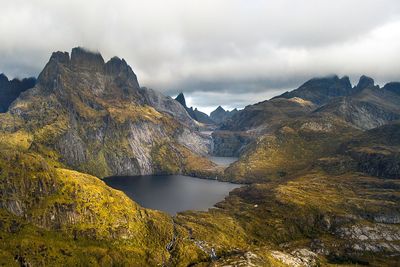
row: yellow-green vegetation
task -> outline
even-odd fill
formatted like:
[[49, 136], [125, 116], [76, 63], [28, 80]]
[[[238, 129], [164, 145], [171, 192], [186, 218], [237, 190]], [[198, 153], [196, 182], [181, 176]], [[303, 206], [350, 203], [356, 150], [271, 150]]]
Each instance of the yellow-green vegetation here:
[[23, 130], [21, 130], [14, 132], [10, 133], [6, 133], [0, 134], [0, 147], [3, 148], [15, 149], [20, 151], [24, 151], [28, 150], [31, 145], [33, 139], [32, 135]]
[[152, 158], [156, 169], [158, 173], [169, 174], [175, 174], [180, 173], [191, 176], [201, 177], [208, 178], [217, 177], [222, 174], [223, 169], [219, 168], [212, 162], [206, 158], [199, 155], [193, 153], [189, 149], [182, 145], [175, 143], [165, 142], [153, 147], [152, 154]]
[[[168, 112], [161, 112], [168, 104], [157, 95], [143, 94], [133, 73], [124, 61], [116, 59], [106, 66], [100, 57], [99, 66], [69, 64], [65, 54], [56, 53], [40, 75], [37, 86], [25, 93], [13, 103], [9, 112], [0, 116], [0, 265], [14, 266], [286, 266], [306, 263], [312, 266], [333, 266], [337, 264], [369, 264], [373, 266], [393, 266], [399, 261], [400, 233], [400, 181], [384, 180], [366, 174], [397, 178], [399, 167], [400, 126], [395, 124], [363, 133], [333, 115], [312, 113], [313, 104], [299, 99], [265, 101], [248, 108], [227, 128], [238, 132], [221, 132], [215, 137], [229, 140], [225, 153], [238, 152], [243, 144], [257, 137], [246, 149], [238, 161], [225, 170], [189, 149], [202, 143], [183, 134], [193, 131]], [[248, 184], [231, 192], [228, 197], [207, 212], [183, 211], [173, 218], [162, 212], [142, 208], [124, 194], [105, 185], [97, 176], [144, 174], [183, 174], [209, 178], [217, 178]]]
[[129, 120], [133, 122], [137, 120], [146, 120], [150, 121], [154, 123], [160, 123], [164, 116], [158, 112], [153, 108], [149, 106], [142, 106], [134, 105], [130, 103], [126, 103], [125, 105], [121, 105], [119, 102], [118, 105], [110, 105], [106, 108], [112, 118], [118, 123], [124, 123]]
[[169, 260], [169, 254], [165, 247], [172, 238], [173, 226], [169, 216], [160, 212], [143, 209], [121, 192], [108, 187], [98, 178], [70, 170], [50, 166], [45, 159], [35, 153], [26, 153], [7, 150], [2, 150], [0, 161], [0, 182], [2, 217], [0, 230], [1, 240], [2, 261], [9, 262], [17, 255], [32, 264], [55, 263], [74, 265], [71, 263], [84, 264], [89, 259], [95, 264], [100, 264], [106, 260], [116, 263], [130, 262], [136, 266], [160, 264]]
[[341, 143], [358, 133], [358, 132], [341, 121], [336, 119], [330, 118], [325, 119], [317, 118], [305, 120], [298, 120], [278, 128], [274, 133], [261, 136], [253, 143], [249, 147], [239, 160], [229, 167], [225, 172], [225, 179], [231, 181], [248, 183], [272, 180], [294, 175], [299, 171], [309, 167], [319, 158], [328, 156], [334, 154]]
[[[391, 266], [395, 259], [387, 256], [391, 253], [383, 251], [375, 254], [350, 253], [352, 246], [356, 244], [363, 244], [365, 241], [341, 237], [335, 232], [342, 227], [373, 227], [374, 223], [369, 222], [371, 218], [385, 214], [390, 217], [391, 211], [398, 211], [400, 207], [397, 200], [400, 194], [396, 188], [400, 187], [400, 182], [394, 181], [388, 182], [377, 178], [355, 173], [348, 173], [334, 176], [317, 169], [284, 181], [250, 185], [234, 190], [226, 200], [218, 204], [219, 209], [213, 209], [206, 213], [202, 212], [190, 212], [180, 213], [177, 217], [177, 222], [191, 231], [195, 239], [204, 241], [209, 246], [215, 248], [221, 256], [220, 262], [231, 261], [249, 251], [263, 258], [263, 254], [256, 251], [261, 247], [268, 247], [269, 252], [276, 250], [290, 252], [295, 250], [312, 246], [316, 249], [320, 244], [331, 253], [326, 258], [319, 256], [318, 259], [323, 266], [330, 266], [329, 262], [343, 263], [357, 263], [368, 262], [373, 266]], [[373, 242], [384, 244], [398, 244], [398, 241], [390, 239]], [[279, 266], [268, 256], [269, 261], [264, 259], [265, 266]], [[393, 225], [392, 231], [399, 231], [398, 225]]]

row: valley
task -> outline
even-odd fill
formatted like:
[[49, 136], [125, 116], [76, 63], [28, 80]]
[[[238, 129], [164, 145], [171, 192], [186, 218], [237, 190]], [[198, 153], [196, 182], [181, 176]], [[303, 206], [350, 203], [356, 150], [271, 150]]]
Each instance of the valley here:
[[11, 266], [230, 266], [396, 266], [400, 259], [400, 86], [392, 82], [380, 88], [371, 77], [362, 76], [354, 87], [347, 77], [330, 76], [311, 79], [298, 88], [279, 96], [250, 105], [241, 110], [226, 111], [220, 106], [209, 116], [195, 108], [187, 108], [183, 93], [175, 100], [155, 90], [140, 86], [135, 73], [124, 59], [113, 57], [106, 62], [100, 54], [77, 46], [70, 52], [54, 52], [33, 87], [22, 92], [0, 117], [0, 265]]

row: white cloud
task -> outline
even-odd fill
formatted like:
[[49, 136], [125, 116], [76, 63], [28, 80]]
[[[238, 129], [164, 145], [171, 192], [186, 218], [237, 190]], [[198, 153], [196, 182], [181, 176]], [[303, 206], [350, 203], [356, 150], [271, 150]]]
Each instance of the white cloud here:
[[[17, 76], [37, 75], [48, 59], [52, 51], [59, 50], [70, 51], [72, 47], [81, 46], [100, 51], [106, 59], [116, 55], [125, 58], [137, 74], [141, 84], [172, 94], [182, 91], [192, 98], [193, 104], [209, 109], [219, 103], [228, 108], [260, 101], [276, 92], [297, 86], [307, 78], [334, 73], [350, 75], [353, 80], [363, 73], [373, 76], [379, 81], [400, 80], [399, 66], [400, 36], [400, 3], [396, 0], [335, 0], [278, 0], [272, 1], [252, 0], [169, 0], [124, 1], [88, 0], [84, 1], [72, 0], [1, 0], [0, 21], [0, 71], [12, 77]], [[215, 93], [210, 103], [209, 93]]]

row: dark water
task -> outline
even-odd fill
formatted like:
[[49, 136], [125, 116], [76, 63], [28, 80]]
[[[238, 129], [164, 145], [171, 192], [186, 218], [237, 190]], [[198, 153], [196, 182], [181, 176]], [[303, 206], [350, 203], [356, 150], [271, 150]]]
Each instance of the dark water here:
[[147, 208], [161, 210], [167, 212], [173, 216], [178, 212], [188, 210], [206, 210], [218, 202], [223, 200], [228, 193], [235, 188], [239, 187], [239, 185], [211, 180], [202, 179], [179, 175], [169, 175], [167, 176], [142, 176], [108, 177], [104, 179], [107, 185], [122, 191], [131, 198], [142, 206]]
[[221, 166], [228, 166], [232, 163], [238, 160], [238, 158], [236, 157], [225, 157], [209, 156], [208, 159]]

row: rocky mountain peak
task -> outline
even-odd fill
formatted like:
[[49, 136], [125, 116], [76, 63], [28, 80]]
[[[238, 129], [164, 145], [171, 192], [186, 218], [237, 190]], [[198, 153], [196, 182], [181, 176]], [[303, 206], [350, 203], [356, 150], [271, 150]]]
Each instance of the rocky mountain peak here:
[[182, 92], [174, 99], [177, 101], [183, 106], [186, 108], [187, 107], [185, 97], [183, 93]]
[[215, 111], [219, 112], [223, 111], [221, 112], [225, 112], [224, 108], [223, 108], [220, 106], [218, 106]]
[[105, 65], [105, 69], [106, 73], [111, 74], [117, 75], [122, 72], [126, 73], [130, 71], [131, 71], [131, 69], [125, 60], [115, 56], [116, 57], [112, 57]]
[[72, 49], [71, 56], [71, 65], [75, 67], [85, 68], [90, 70], [101, 71], [103, 70], [105, 63], [103, 58], [100, 53], [96, 52], [92, 52], [84, 48], [80, 47], [77, 47]]
[[199, 122], [207, 124], [212, 124], [214, 123], [210, 118], [208, 115], [203, 112], [202, 112], [195, 107], [196, 108], [191, 107], [187, 107], [185, 97], [183, 93], [182, 92], [174, 99], [179, 102], [181, 106], [183, 106], [191, 118]]
[[316, 78], [311, 79], [303, 84], [303, 85], [299, 87], [299, 89], [304, 88], [308, 88], [312, 87], [319, 88], [317, 87], [324, 88], [329, 88], [334, 89], [332, 88], [340, 87], [345, 90], [349, 90], [351, 89], [351, 85], [349, 77], [347, 76], [340, 78], [336, 75], [331, 75], [333, 76], [329, 76]]
[[383, 88], [385, 90], [387, 90], [397, 94], [400, 95], [400, 82], [390, 82], [386, 84]]
[[8, 82], [9, 81], [7, 76], [5, 74], [1, 73], [0, 76], [0, 82]]
[[312, 102], [318, 105], [322, 105], [328, 102], [330, 99], [341, 96], [346, 96], [350, 95], [354, 93], [349, 77], [347, 76], [340, 78], [336, 75], [330, 75], [332, 76], [320, 77], [314, 78], [307, 81], [302, 85], [298, 88], [292, 91], [285, 93], [274, 98], [288, 98], [298, 97]]
[[348, 76], [343, 76], [343, 77], [339, 79], [340, 83], [346, 88], [351, 88], [352, 86], [350, 80]]
[[58, 62], [59, 63], [68, 64], [70, 63], [70, 59], [69, 54], [70, 53], [66, 52], [56, 51], [58, 52], [53, 52], [50, 58], [50, 61]]
[[[53, 52], [48, 63], [38, 77], [38, 83], [48, 90], [55, 87], [57, 84], [57, 80], [62, 76], [79, 75], [84, 72], [89, 72], [93, 74], [97, 72], [104, 75], [109, 75], [118, 80], [119, 87], [139, 89], [140, 87], [135, 74], [131, 68], [124, 59], [116, 57], [111, 58], [106, 64], [101, 54], [97, 52], [92, 52], [80, 47], [72, 48], [71, 57], [68, 52]], [[66, 72], [67, 69], [73, 72]]]
[[222, 123], [226, 120], [230, 118], [236, 113], [238, 112], [237, 109], [235, 109], [231, 111], [225, 110], [223, 107], [219, 106], [216, 109], [210, 113], [210, 118], [214, 121], [220, 124]]
[[134, 73], [132, 69], [122, 57], [122, 59], [118, 57], [113, 57], [105, 64], [104, 69], [106, 74], [114, 76], [121, 80], [125, 81], [135, 88], [140, 88], [137, 78], [136, 74]]
[[359, 80], [358, 84], [356, 86], [357, 89], [360, 90], [370, 87], [374, 87], [375, 83], [374, 84], [374, 79], [371, 78], [367, 76], [363, 75], [362, 75]]

